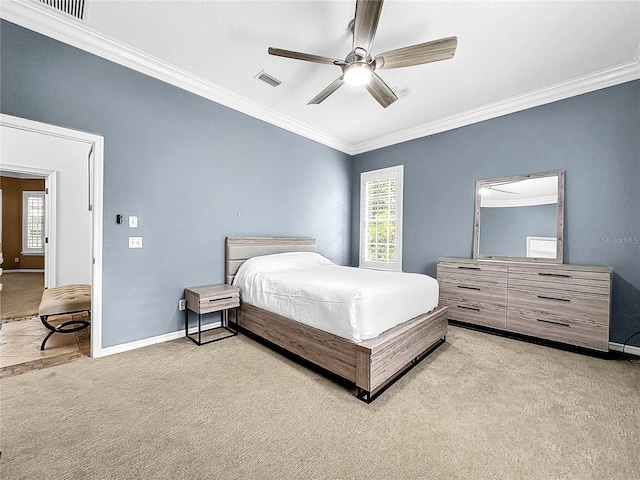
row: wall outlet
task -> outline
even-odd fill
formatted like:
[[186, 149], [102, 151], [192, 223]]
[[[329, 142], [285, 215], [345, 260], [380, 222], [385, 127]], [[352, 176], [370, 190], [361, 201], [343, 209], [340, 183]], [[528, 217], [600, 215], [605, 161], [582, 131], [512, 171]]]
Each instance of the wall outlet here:
[[183, 311], [186, 310], [186, 299], [180, 299], [179, 302], [179, 310]]
[[18, 263], [20, 262], [20, 258], [19, 257], [15, 257], [14, 262], [14, 263]]

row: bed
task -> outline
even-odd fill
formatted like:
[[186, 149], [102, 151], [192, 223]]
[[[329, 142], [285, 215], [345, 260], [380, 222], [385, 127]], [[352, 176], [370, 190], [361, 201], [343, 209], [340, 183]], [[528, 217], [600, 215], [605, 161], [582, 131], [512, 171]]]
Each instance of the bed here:
[[[357, 398], [369, 403], [398, 378], [445, 341], [447, 332], [447, 308], [436, 306], [433, 310], [410, 316], [400, 323], [377, 334], [371, 331], [357, 332], [354, 337], [343, 332], [331, 333], [311, 325], [305, 324], [269, 310], [254, 305], [244, 300], [241, 287], [241, 307], [236, 322], [240, 329], [283, 349], [355, 384]], [[225, 248], [225, 282], [232, 285], [239, 269], [248, 259], [287, 252], [316, 252], [315, 238], [238, 237], [227, 237]], [[402, 311], [393, 293], [386, 293], [391, 297], [384, 301]]]

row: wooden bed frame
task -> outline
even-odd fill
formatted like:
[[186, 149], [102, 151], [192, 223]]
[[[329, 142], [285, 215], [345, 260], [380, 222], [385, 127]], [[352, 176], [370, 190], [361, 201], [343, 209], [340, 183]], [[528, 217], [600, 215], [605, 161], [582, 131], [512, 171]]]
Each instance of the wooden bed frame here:
[[[334, 335], [242, 302], [237, 323], [239, 327], [337, 375], [355, 383], [358, 397], [368, 403], [372, 400], [396, 379], [446, 340], [447, 328], [447, 307], [439, 307], [432, 311], [409, 320], [383, 333], [378, 337], [358, 343]], [[227, 284], [231, 284], [239, 267], [249, 258], [261, 255], [297, 251], [315, 252], [315, 238], [234, 237], [227, 237], [225, 249], [225, 279]]]

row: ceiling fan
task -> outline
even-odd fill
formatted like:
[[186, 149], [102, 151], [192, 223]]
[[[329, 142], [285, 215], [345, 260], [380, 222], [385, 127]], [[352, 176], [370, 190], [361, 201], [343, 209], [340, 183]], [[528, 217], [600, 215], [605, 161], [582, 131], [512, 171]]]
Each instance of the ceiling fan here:
[[267, 52], [272, 55], [317, 63], [336, 65], [342, 69], [342, 75], [311, 100], [308, 104], [319, 104], [345, 83], [353, 85], [364, 86], [380, 105], [385, 108], [398, 99], [396, 95], [392, 90], [375, 72], [377, 70], [398, 68], [423, 64], [453, 58], [457, 45], [457, 36], [450, 37], [392, 50], [372, 57], [370, 51], [377, 28], [384, 0], [357, 0], [353, 25], [353, 38], [352, 51], [342, 60], [270, 47]]
[[480, 194], [485, 195], [489, 194], [493, 191], [509, 194], [514, 194], [518, 195], [521, 192], [515, 191], [511, 191], [496, 187], [501, 187], [504, 185], [509, 185], [513, 182], [500, 182], [502, 183], [489, 184], [484, 186], [480, 188]]

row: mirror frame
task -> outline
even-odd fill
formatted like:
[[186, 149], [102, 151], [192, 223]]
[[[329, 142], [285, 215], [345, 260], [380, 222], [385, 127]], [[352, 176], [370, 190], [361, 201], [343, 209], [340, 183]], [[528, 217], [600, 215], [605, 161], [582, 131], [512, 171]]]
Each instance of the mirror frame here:
[[[473, 244], [473, 258], [484, 260], [497, 260], [521, 262], [558, 263], [563, 263], [563, 247], [564, 211], [564, 194], [565, 170], [557, 170], [533, 174], [503, 177], [476, 181]], [[484, 186], [489, 184], [516, 181], [520, 181], [535, 178], [548, 177], [557, 175], [558, 179], [557, 225], [556, 259], [546, 258], [515, 257], [491, 255], [483, 255], [479, 253], [480, 227], [480, 189]]]

